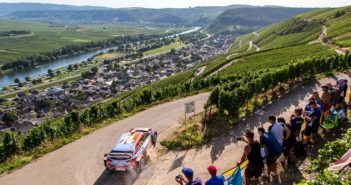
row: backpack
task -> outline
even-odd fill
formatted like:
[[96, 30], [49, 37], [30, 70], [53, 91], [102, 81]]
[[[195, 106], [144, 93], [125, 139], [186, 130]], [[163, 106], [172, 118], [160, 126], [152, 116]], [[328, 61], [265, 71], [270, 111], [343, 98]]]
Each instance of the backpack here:
[[300, 158], [305, 156], [306, 154], [306, 150], [305, 152], [304, 146], [302, 141], [297, 141], [294, 148], [294, 153], [297, 158]]

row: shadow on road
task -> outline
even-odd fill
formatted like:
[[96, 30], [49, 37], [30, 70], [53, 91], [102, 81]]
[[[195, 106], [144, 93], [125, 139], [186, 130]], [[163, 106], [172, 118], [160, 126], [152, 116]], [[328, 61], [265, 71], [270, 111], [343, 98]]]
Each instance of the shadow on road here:
[[106, 169], [95, 182], [94, 185], [132, 185], [136, 179], [137, 179], [140, 174], [137, 172], [132, 170], [124, 172], [108, 172]]
[[176, 156], [175, 157], [175, 158], [170, 167], [167, 173], [168, 173], [178, 168], [183, 166], [183, 162], [187, 154], [187, 152], [183, 155], [179, 157], [178, 158], [179, 151]]

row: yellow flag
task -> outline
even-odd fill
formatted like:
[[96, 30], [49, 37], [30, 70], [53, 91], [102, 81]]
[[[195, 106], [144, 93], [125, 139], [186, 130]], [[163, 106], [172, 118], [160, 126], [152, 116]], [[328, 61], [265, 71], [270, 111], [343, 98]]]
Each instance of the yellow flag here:
[[350, 90], [349, 87], [346, 93], [345, 100], [345, 102], [348, 102], [346, 103], [350, 102]]
[[225, 111], [223, 111], [226, 116], [230, 115], [229, 114], [229, 111], [225, 109], [223, 110]]
[[301, 127], [300, 131], [304, 131], [306, 128], [306, 124], [307, 124], [305, 120]]

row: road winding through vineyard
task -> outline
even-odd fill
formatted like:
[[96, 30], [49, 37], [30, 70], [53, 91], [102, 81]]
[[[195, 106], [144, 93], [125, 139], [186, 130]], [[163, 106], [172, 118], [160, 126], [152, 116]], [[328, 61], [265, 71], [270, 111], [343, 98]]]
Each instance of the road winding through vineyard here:
[[209, 93], [204, 93], [162, 104], [136, 114], [135, 115], [98, 130], [78, 140], [50, 153], [18, 170], [9, 174], [5, 174], [0, 177], [0, 184], [3, 185], [67, 185], [81, 185], [104, 184], [112, 184], [119, 185], [130, 184], [137, 178], [132, 174], [128, 176], [117, 174], [109, 178], [104, 171], [103, 159], [104, 153], [109, 152], [116, 141], [121, 134], [127, 131], [131, 128], [142, 127], [147, 127], [157, 129], [161, 135], [163, 131], [172, 125], [177, 123], [184, 115], [184, 103], [191, 101], [195, 101], [196, 111], [202, 111], [204, 103], [208, 100]]

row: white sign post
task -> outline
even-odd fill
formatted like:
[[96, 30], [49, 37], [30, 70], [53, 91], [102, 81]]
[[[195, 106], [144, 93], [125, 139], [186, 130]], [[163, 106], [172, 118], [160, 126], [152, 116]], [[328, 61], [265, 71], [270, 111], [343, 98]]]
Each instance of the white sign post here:
[[194, 124], [195, 122], [195, 101], [193, 101], [185, 103], [185, 124], [187, 120], [186, 121], [187, 114], [189, 114], [193, 113], [194, 115]]

